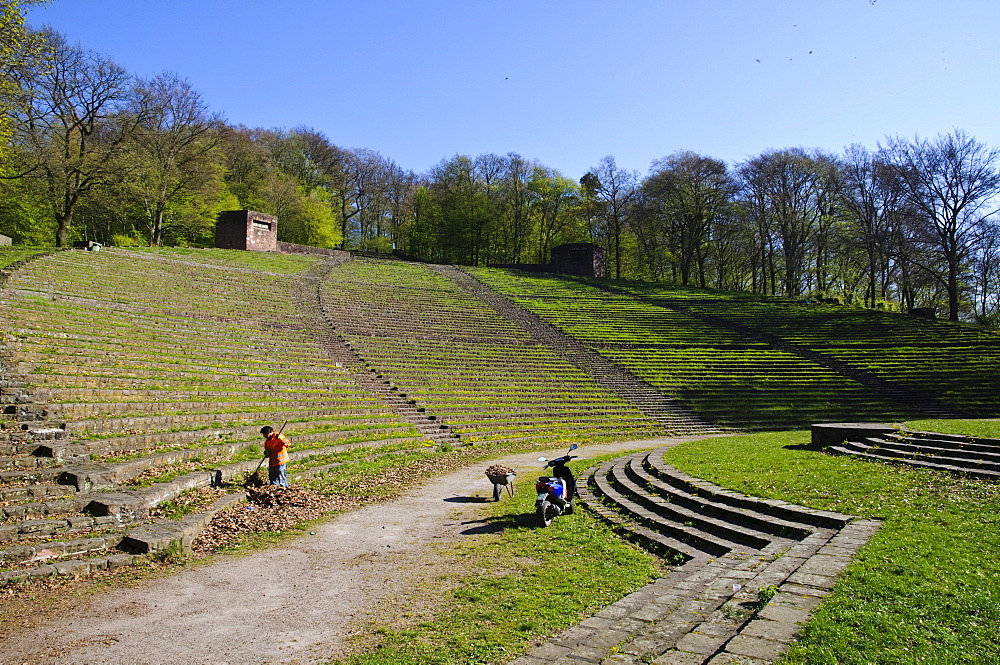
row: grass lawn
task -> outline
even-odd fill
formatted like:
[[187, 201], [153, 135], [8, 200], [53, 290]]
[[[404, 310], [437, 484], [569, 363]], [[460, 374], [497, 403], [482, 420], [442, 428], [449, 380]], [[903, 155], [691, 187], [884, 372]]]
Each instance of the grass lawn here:
[[[606, 526], [584, 510], [555, 519], [549, 528], [535, 527], [533, 477], [519, 480], [515, 497], [506, 496], [498, 503], [484, 504], [481, 516], [484, 533], [469, 541], [441, 547], [440, 555], [447, 571], [435, 580], [437, 598], [432, 611], [410, 612], [404, 601], [401, 614], [389, 625], [366, 626], [354, 655], [338, 662], [349, 665], [459, 665], [505, 663], [528, 650], [538, 636], [551, 635], [576, 623], [662, 575], [664, 563], [613, 535]], [[595, 463], [593, 459], [572, 464], [576, 474]]]
[[[830, 455], [804, 449], [810, 433], [801, 431], [709, 439], [684, 444], [667, 452], [666, 461], [689, 473], [744, 493], [883, 520], [883, 527], [860, 553], [782, 662], [798, 664], [998, 663], [1000, 654], [1000, 484], [960, 479], [934, 470], [912, 469]], [[996, 431], [997, 421], [921, 421], [910, 425], [932, 431], [956, 430], [981, 437]]]
[[0, 247], [0, 269], [5, 268], [14, 263], [51, 250], [51, 248], [38, 248], [16, 247], [6, 246], [8, 247]]

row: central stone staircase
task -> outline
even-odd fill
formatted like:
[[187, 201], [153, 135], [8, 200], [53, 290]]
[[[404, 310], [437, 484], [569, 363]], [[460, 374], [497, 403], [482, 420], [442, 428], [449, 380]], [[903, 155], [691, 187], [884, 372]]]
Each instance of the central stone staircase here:
[[454, 266], [433, 266], [435, 271], [450, 278], [467, 291], [489, 305], [498, 313], [508, 319], [516, 322], [538, 341], [553, 349], [567, 360], [590, 376], [606, 389], [618, 395], [652, 419], [660, 423], [666, 432], [677, 435], [718, 433], [718, 429], [697, 417], [653, 387], [620, 366], [598, 354], [579, 341], [493, 290], [466, 272]]

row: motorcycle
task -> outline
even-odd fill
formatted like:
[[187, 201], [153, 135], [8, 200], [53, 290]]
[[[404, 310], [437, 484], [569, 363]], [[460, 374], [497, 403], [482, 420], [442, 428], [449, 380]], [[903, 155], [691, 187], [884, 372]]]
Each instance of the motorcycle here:
[[551, 467], [553, 471], [553, 476], [540, 476], [535, 486], [537, 494], [535, 506], [539, 525], [545, 527], [550, 525], [553, 518], [562, 514], [572, 514], [574, 510], [573, 500], [577, 495], [575, 478], [572, 472], [566, 465], [571, 459], [578, 457], [568, 454], [579, 447], [572, 443], [567, 454], [552, 460], [548, 460], [544, 457], [539, 458], [538, 462], [545, 462], [545, 468]]

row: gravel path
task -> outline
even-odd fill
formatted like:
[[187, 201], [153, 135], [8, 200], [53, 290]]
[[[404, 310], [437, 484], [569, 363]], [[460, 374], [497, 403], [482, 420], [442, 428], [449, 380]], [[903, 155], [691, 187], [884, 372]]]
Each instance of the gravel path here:
[[[74, 663], [78, 665], [116, 664], [133, 665], [244, 665], [268, 663], [314, 664], [342, 655], [348, 624], [391, 595], [395, 584], [432, 552], [434, 543], [476, 536], [467, 525], [493, 491], [482, 472], [491, 462], [482, 462], [435, 480], [402, 499], [346, 513], [316, 528], [315, 535], [302, 537], [278, 547], [243, 556], [229, 556], [132, 589], [118, 589], [89, 600], [86, 606], [7, 639], [0, 650], [4, 665]], [[589, 446], [580, 450], [582, 458], [672, 444], [682, 439], [661, 439], [648, 441]], [[558, 456], [564, 449], [506, 457], [495, 461], [514, 467], [522, 477], [541, 474], [537, 456]]]

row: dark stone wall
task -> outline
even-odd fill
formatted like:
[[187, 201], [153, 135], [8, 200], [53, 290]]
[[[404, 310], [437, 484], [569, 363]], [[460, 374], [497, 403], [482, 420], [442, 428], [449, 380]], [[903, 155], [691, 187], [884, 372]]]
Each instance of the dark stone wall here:
[[330, 256], [342, 256], [347, 259], [351, 256], [350, 252], [342, 250], [326, 248], [321, 248], [278, 241], [277, 244], [277, 251], [287, 254], [306, 254]]
[[551, 252], [551, 260], [552, 272], [571, 275], [593, 277], [607, 277], [607, 262], [605, 250], [594, 243], [568, 243], [553, 248]]

